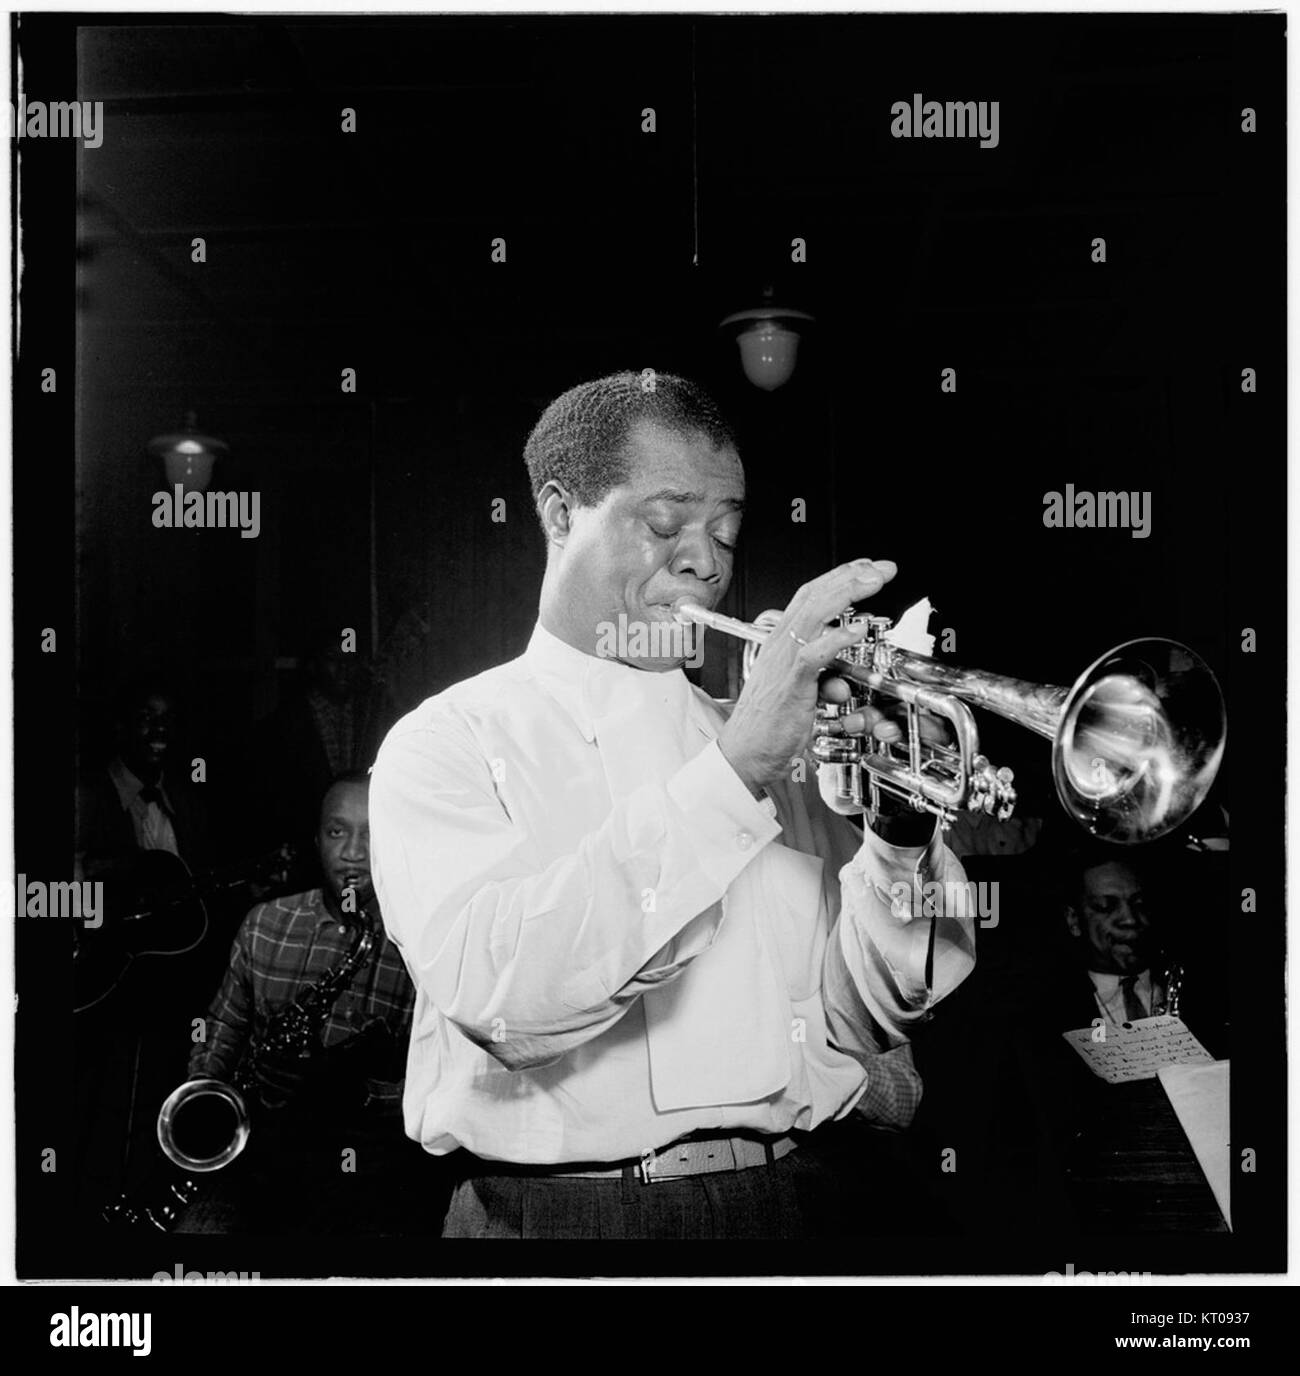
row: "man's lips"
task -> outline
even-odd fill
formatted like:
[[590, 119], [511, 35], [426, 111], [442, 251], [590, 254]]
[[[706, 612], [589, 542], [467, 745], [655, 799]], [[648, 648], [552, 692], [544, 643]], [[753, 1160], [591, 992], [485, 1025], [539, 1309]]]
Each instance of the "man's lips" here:
[[709, 610], [709, 600], [697, 594], [684, 593], [671, 601], [648, 604], [649, 610], [663, 617], [676, 620], [676, 615], [684, 604], [691, 603]]

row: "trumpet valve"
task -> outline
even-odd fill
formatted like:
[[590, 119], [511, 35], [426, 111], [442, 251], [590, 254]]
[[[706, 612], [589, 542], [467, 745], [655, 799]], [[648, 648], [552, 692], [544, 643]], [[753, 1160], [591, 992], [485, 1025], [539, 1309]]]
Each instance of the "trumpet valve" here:
[[863, 772], [857, 763], [836, 763], [829, 766], [833, 773], [833, 784], [837, 801], [860, 809], [864, 804], [862, 784]]
[[839, 724], [843, 717], [850, 715], [858, 709], [854, 699], [846, 703], [820, 703], [817, 711], [812, 748], [812, 753], [819, 763], [832, 764], [856, 764], [862, 759], [863, 749], [861, 738], [847, 735]]
[[833, 725], [856, 709], [855, 703], [851, 700], [846, 704], [819, 703], [811, 752], [819, 767], [826, 766], [832, 771], [831, 777], [837, 801], [860, 810], [864, 802], [861, 761], [863, 752], [861, 738], [838, 733]]
[[851, 605], [838, 615], [840, 628], [854, 627], [860, 631], [862, 639], [840, 652], [837, 657], [842, 662], [865, 667], [877, 667], [878, 650], [886, 644], [882, 637], [893, 625], [891, 618], [880, 616], [859, 616]]
[[1013, 771], [1006, 766], [995, 768], [983, 754], [973, 757], [967, 806], [970, 811], [983, 813], [1004, 822], [1012, 816], [1017, 800]]

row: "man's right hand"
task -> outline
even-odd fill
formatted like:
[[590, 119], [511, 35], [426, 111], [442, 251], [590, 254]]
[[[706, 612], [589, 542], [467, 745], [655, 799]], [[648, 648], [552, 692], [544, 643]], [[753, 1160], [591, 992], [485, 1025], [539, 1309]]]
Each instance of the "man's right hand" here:
[[[820, 678], [841, 651], [862, 640], [861, 628], [827, 628], [845, 608], [876, 594], [898, 572], [893, 562], [860, 559], [834, 569], [799, 588], [757, 656], [753, 669], [717, 742], [724, 756], [752, 793], [790, 774], [792, 760], [808, 748], [814, 728]], [[882, 714], [871, 709], [846, 719], [844, 724], [856, 733], [877, 730], [897, 739], [899, 729]]]

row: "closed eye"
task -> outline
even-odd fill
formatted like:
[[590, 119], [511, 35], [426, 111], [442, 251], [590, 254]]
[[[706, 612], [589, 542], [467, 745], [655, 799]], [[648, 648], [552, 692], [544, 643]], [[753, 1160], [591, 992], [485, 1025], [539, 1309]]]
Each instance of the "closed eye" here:
[[[655, 538], [662, 540], [670, 540], [675, 539], [680, 535], [680, 530], [660, 530], [653, 523], [647, 522], [647, 527]], [[734, 552], [736, 548], [736, 543], [726, 541], [714, 535], [713, 540], [719, 547], [729, 552]]]

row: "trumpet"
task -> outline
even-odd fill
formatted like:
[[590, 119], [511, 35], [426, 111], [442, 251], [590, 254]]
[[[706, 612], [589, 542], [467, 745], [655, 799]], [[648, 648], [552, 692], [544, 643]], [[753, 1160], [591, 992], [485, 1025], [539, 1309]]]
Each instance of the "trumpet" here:
[[[889, 617], [857, 617], [852, 606], [839, 615], [839, 626], [861, 628], [862, 639], [839, 654], [833, 670], [852, 685], [848, 702], [819, 704], [811, 753], [831, 773], [837, 800], [854, 808], [878, 808], [883, 793], [935, 815], [945, 831], [963, 810], [1010, 818], [1017, 802], [1012, 770], [993, 766], [979, 751], [978, 727], [967, 703], [991, 712], [1052, 741], [1051, 770], [1063, 809], [1092, 835], [1124, 846], [1150, 842], [1176, 829], [1200, 807], [1218, 772], [1226, 744], [1226, 714], [1220, 684], [1205, 663], [1187, 645], [1161, 638], [1132, 639], [1099, 657], [1067, 688], [944, 664], [893, 643]], [[678, 618], [746, 640], [744, 672], [747, 679], [758, 652], [783, 614], [769, 610], [751, 624], [685, 602], [677, 609]], [[907, 741], [890, 743], [844, 732], [843, 719], [861, 710], [875, 695], [898, 700], [906, 707]], [[944, 718], [952, 728], [953, 745], [926, 742], [919, 728], [922, 711]]]

